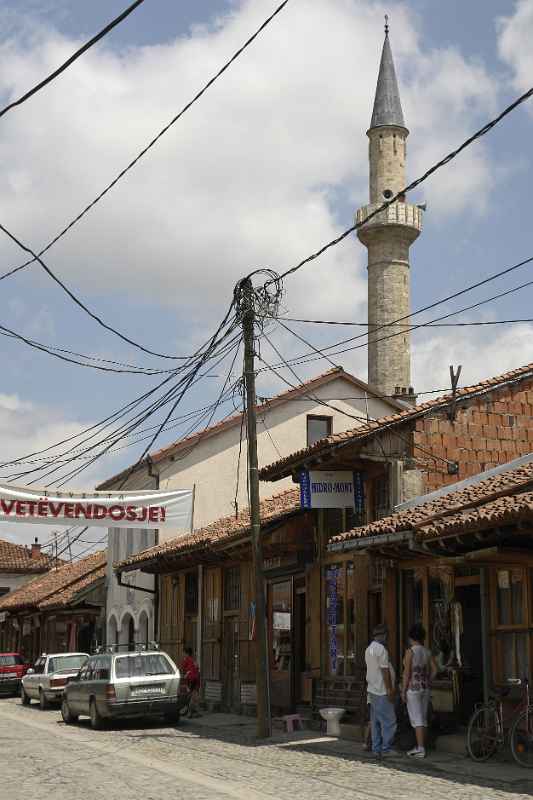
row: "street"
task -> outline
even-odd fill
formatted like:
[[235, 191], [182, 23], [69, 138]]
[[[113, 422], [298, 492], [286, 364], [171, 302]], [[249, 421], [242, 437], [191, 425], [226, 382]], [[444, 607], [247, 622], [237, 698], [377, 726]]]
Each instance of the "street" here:
[[162, 727], [157, 721], [142, 728], [136, 723], [124, 723], [112, 729], [93, 732], [86, 721], [68, 728], [55, 708], [41, 713], [37, 706], [22, 707], [17, 699], [0, 701], [0, 735], [2, 759], [2, 795], [13, 800], [40, 800], [53, 796], [54, 800], [69, 800], [86, 796], [94, 800], [114, 798], [185, 798], [197, 800], [280, 798], [286, 800], [297, 798], [338, 799], [418, 798], [435, 800], [452, 796], [474, 800], [529, 798], [532, 784], [527, 773], [514, 771], [510, 779], [493, 764], [476, 766], [476, 771], [463, 759], [439, 756], [414, 764], [405, 760], [380, 765], [365, 759], [351, 742], [330, 740], [310, 732], [278, 737], [258, 747], [247, 734], [254, 729], [249, 720], [243, 718], [242, 728], [217, 727], [217, 715], [212, 715], [213, 723], [195, 723], [185, 720], [177, 727]]

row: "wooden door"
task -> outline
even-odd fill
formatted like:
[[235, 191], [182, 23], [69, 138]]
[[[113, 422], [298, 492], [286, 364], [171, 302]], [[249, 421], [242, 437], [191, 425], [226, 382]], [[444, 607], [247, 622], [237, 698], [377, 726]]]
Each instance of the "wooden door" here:
[[268, 597], [271, 680], [271, 706], [286, 711], [292, 710], [293, 700], [293, 679], [294, 675], [293, 652], [293, 616], [292, 579], [288, 578], [270, 583]]
[[238, 616], [227, 616], [224, 620], [224, 625], [223, 648], [224, 652], [223, 665], [223, 691], [224, 705], [231, 710], [237, 710], [240, 705], [239, 659], [239, 620]]

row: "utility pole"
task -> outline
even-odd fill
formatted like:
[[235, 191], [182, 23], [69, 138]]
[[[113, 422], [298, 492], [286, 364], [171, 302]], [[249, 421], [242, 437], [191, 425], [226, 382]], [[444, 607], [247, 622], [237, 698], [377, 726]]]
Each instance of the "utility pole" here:
[[254, 327], [255, 318], [254, 291], [251, 279], [247, 278], [241, 282], [239, 296], [244, 345], [244, 375], [246, 395], [246, 410], [249, 478], [251, 535], [255, 594], [256, 668], [257, 718], [257, 738], [265, 738], [271, 735], [271, 728], [269, 694], [269, 666], [267, 640], [266, 610], [261, 533], [259, 483], [257, 447], [256, 412]]

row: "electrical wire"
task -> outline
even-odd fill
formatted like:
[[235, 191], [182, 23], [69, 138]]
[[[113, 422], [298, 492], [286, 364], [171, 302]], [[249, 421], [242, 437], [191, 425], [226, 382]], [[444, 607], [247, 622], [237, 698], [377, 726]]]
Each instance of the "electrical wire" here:
[[[278, 279], [282, 279], [297, 272], [304, 266], [320, 257], [324, 252], [340, 243], [352, 233], [360, 228], [400, 199], [423, 183], [434, 173], [449, 163], [474, 142], [489, 132], [510, 113], [530, 98], [533, 94], [533, 86], [509, 105], [496, 117], [485, 125], [466, 140], [457, 148], [431, 167], [421, 176], [396, 193], [392, 198], [384, 202], [370, 213], [364, 219], [348, 228], [339, 236], [324, 245], [318, 250], [281, 274]], [[267, 285], [273, 281], [269, 280], [264, 284]]]
[[111, 373], [128, 374], [149, 375], [148, 376], [175, 372], [175, 369], [166, 369], [162, 370], [150, 368], [137, 367], [133, 365], [123, 365], [123, 368], [109, 367], [79, 361], [63, 353], [68, 353], [93, 361], [105, 361], [116, 364], [120, 362], [113, 362], [108, 360], [76, 353], [65, 349], [66, 348], [51, 347], [31, 339], [4, 326], [0, 325], [0, 335], [1, 335], [21, 341], [31, 347], [68, 363], [83, 367]]
[[[483, 300], [436, 318], [428, 323], [421, 323], [408, 327], [406, 326], [401, 330], [394, 333], [364, 342], [358, 345], [327, 353], [335, 348], [368, 335], [363, 333], [321, 348], [310, 345], [315, 353], [321, 353], [320, 357], [308, 357], [312, 354], [301, 354], [290, 359], [290, 363], [296, 365], [306, 364], [323, 358], [332, 364], [331, 357], [367, 347], [373, 344], [413, 332], [421, 328], [431, 327], [436, 322], [444, 320], [461, 313], [478, 308], [487, 303], [497, 300], [533, 285], [533, 281], [529, 281], [499, 293]], [[390, 325], [384, 325], [375, 330], [386, 329]], [[297, 336], [293, 331], [283, 324], [284, 328]]]
[[38, 254], [25, 244], [4, 226], [0, 223], [0, 230], [8, 236], [19, 248], [33, 256], [32, 261], [37, 261], [49, 277], [66, 293], [68, 297], [90, 317], [102, 327], [115, 335], [127, 343], [139, 349], [145, 353], [161, 358], [173, 360], [189, 360], [190, 356], [177, 356], [160, 353], [150, 349], [128, 337], [106, 322], [94, 312], [68, 288], [66, 284], [51, 270]]
[[[516, 319], [493, 320], [483, 321], [473, 321], [450, 323], [424, 323], [418, 327], [432, 327], [436, 328], [489, 326], [524, 323], [533, 323], [533, 318], [520, 318]], [[369, 323], [349, 322], [324, 320], [302, 319], [287, 317], [278, 317], [278, 320], [299, 323], [308, 323], [320, 325], [335, 326], [365, 327], [366, 328], [371, 327]], [[386, 327], [395, 327], [398, 323], [389, 323]], [[409, 326], [403, 325], [402, 330], [406, 329]]]
[[136, 8], [142, 4], [145, 0], [136, 0], [118, 16], [109, 23], [100, 31], [67, 59], [62, 65], [32, 88], [23, 95], [0, 110], [0, 117], [4, 116], [7, 112], [16, 107], [21, 105], [49, 84], [61, 74], [79, 58], [93, 46], [101, 40], [132, 13]]
[[32, 253], [32, 259], [12, 269], [0, 276], [0, 280], [9, 277], [33, 263], [50, 249], [62, 238], [126, 175], [154, 146], [181, 117], [193, 106], [259, 36], [287, 5], [290, 0], [284, 0], [274, 11], [245, 42], [218, 71], [170, 121], [140, 152], [77, 216], [73, 219], [36, 255]]

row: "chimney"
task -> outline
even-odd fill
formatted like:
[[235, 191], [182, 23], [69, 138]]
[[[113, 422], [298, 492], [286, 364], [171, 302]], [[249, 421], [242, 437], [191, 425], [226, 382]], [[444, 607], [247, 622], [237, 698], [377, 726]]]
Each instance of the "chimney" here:
[[38, 539], [36, 536], [34, 543], [32, 543], [31, 548], [31, 557], [32, 559], [36, 559], [40, 558], [41, 554], [41, 546], [39, 542], [38, 543]]

